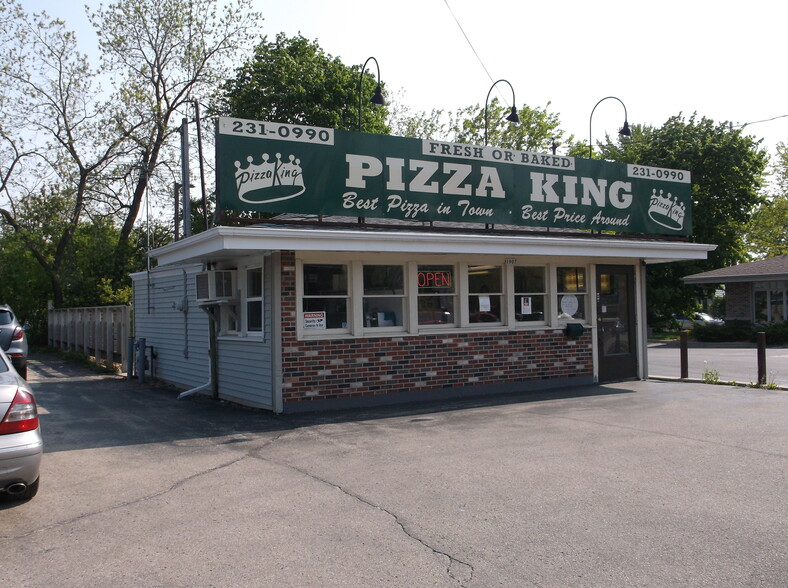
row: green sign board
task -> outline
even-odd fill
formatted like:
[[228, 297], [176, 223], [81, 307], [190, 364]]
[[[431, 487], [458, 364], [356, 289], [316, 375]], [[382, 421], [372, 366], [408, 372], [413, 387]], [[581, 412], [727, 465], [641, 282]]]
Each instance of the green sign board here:
[[467, 222], [612, 231], [623, 233], [686, 235], [691, 234], [691, 192], [690, 173], [685, 171], [478, 146], [223, 117], [218, 120], [216, 149], [219, 204], [223, 210], [299, 213], [429, 221]]

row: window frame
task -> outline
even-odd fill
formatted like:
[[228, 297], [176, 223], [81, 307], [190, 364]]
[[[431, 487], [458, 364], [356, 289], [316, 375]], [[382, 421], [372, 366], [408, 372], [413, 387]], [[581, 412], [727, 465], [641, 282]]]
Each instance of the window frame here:
[[[297, 331], [299, 338], [316, 338], [333, 337], [353, 334], [353, 327], [356, 322], [354, 318], [355, 306], [354, 302], [357, 298], [354, 291], [353, 269], [355, 264], [349, 259], [341, 261], [320, 260], [310, 259], [297, 260], [297, 292], [296, 309]], [[304, 325], [304, 313], [313, 311], [304, 311], [304, 300], [318, 300], [320, 299], [345, 299], [345, 327], [318, 329], [307, 329]], [[305, 295], [305, 268], [312, 265], [319, 266], [341, 266], [345, 267], [346, 286], [344, 295]]]
[[[414, 297], [416, 310], [416, 314], [413, 327], [418, 332], [422, 330], [451, 329], [455, 329], [461, 326], [460, 313], [462, 310], [463, 299], [460, 295], [462, 280], [457, 263], [423, 262], [418, 262], [414, 263], [416, 275], [414, 286], [415, 293]], [[418, 277], [422, 270], [422, 268], [437, 267], [451, 268], [452, 276], [452, 290], [449, 294], [438, 292], [420, 293], [420, 289]], [[440, 297], [449, 297], [452, 301], [452, 322], [440, 323], [421, 323], [420, 312], [420, 300], [428, 298], [438, 298]]]
[[[240, 307], [241, 305], [241, 332], [242, 336], [253, 337], [264, 337], [265, 329], [265, 263], [263, 259], [259, 264], [252, 264], [239, 268], [239, 273], [244, 272], [240, 278], [242, 282]], [[260, 306], [260, 330], [252, 330], [249, 326], [249, 303], [259, 302]], [[260, 295], [249, 296], [249, 273], [259, 270], [260, 274]]]
[[[449, 256], [378, 252], [368, 255], [314, 251], [295, 256], [296, 336], [299, 340], [332, 339], [360, 339], [380, 336], [389, 337], [405, 334], [416, 336], [422, 334], [482, 331], [562, 329], [570, 322], [594, 325], [594, 266], [588, 259], [554, 258], [542, 255], [525, 256], [518, 260], [500, 255], [467, 255]], [[346, 293], [335, 296], [345, 299], [347, 325], [343, 328], [309, 329], [304, 327], [303, 310], [307, 299], [327, 296], [305, 296], [304, 292], [310, 290], [305, 284], [305, 268], [312, 264], [343, 266], [348, 281]], [[377, 294], [365, 294], [364, 268], [370, 266], [401, 266], [403, 273], [402, 294], [379, 294], [384, 297], [393, 296], [402, 300], [403, 317], [401, 325], [383, 326], [368, 326], [365, 305]], [[470, 292], [468, 269], [485, 265], [500, 268], [501, 280], [500, 291], [490, 293], [501, 297], [501, 321], [470, 323], [469, 297], [479, 294]], [[452, 323], [420, 323], [419, 302], [425, 298], [438, 298], [442, 296], [450, 298], [443, 305], [436, 303], [429, 305], [433, 312], [451, 303]], [[544, 318], [539, 321], [522, 321], [516, 319], [516, 305], [521, 296], [530, 294], [544, 297]], [[444, 270], [452, 272], [452, 287], [446, 291], [435, 289], [420, 294], [419, 271]], [[515, 267], [538, 268], [543, 274], [543, 291], [515, 291]], [[584, 318], [563, 319], [558, 317], [560, 296], [572, 293], [580, 298], [584, 310]], [[570, 291], [559, 290], [559, 280], [565, 268], [576, 268], [581, 272], [583, 288]], [[396, 312], [394, 308], [382, 310]]]
[[[557, 325], [564, 325], [571, 322], [586, 324], [592, 324], [592, 319], [591, 298], [590, 294], [593, 289], [591, 281], [591, 273], [587, 264], [583, 265], [560, 263], [554, 265], [553, 273], [555, 277], [555, 289], [551, 296], [555, 302], [555, 307], [551, 317], [555, 320]], [[561, 285], [560, 274], [562, 269], [568, 269], [583, 270], [583, 290], [562, 290]], [[580, 318], [576, 318], [572, 316], [568, 318], [562, 317], [563, 312], [561, 308], [561, 296], [572, 295], [582, 299], [584, 317]]]
[[[362, 318], [361, 319], [362, 331], [369, 334], [395, 332], [403, 332], [409, 329], [410, 304], [409, 299], [409, 279], [408, 264], [404, 262], [389, 262], [382, 261], [374, 263], [358, 262], [360, 276], [356, 279], [359, 284]], [[402, 291], [399, 295], [395, 293], [379, 294], [370, 294], [366, 293], [365, 271], [366, 267], [399, 267], [402, 273]], [[400, 300], [401, 325], [369, 325], [370, 319], [366, 314], [365, 309], [368, 300], [382, 299], [393, 299], [394, 297]]]
[[[509, 294], [507, 284], [505, 264], [501, 263], [464, 263], [461, 277], [464, 285], [462, 299], [463, 308], [462, 309], [463, 316], [467, 316], [467, 326], [470, 328], [483, 328], [507, 325], [507, 311]], [[484, 295], [498, 296], [500, 300], [499, 307], [499, 315], [497, 321], [471, 321], [471, 297], [479, 298]], [[472, 268], [477, 268], [482, 269], [486, 267], [496, 268], [499, 273], [500, 280], [497, 292], [479, 292], [471, 291], [471, 272]], [[485, 311], [478, 310], [480, 314]]]
[[[511, 302], [513, 306], [513, 325], [520, 328], [535, 327], [543, 327], [549, 324], [551, 315], [551, 309], [553, 306], [551, 302], [551, 266], [546, 263], [519, 263], [512, 266], [511, 289]], [[540, 321], [526, 321], [517, 319], [518, 310], [517, 307], [517, 299], [522, 296], [541, 296], [543, 300], [543, 319]], [[517, 284], [516, 273], [518, 268], [534, 268], [541, 269], [543, 273], [543, 291], [539, 292], [535, 291], [517, 291]]]

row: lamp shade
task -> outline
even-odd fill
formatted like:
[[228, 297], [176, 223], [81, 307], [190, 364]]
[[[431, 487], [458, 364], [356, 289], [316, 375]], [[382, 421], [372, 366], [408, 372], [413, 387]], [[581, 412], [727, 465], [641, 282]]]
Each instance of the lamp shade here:
[[630, 137], [632, 136], [632, 133], [627, 121], [625, 120], [623, 127], [620, 129], [619, 134], [623, 136]]
[[377, 106], [382, 106], [386, 104], [386, 101], [382, 93], [382, 89], [380, 84], [378, 84], [375, 90], [374, 94], [370, 100], [370, 102]]
[[520, 123], [520, 119], [518, 114], [517, 111], [516, 106], [512, 106], [511, 111], [511, 113], [506, 118], [507, 121], [514, 123]]

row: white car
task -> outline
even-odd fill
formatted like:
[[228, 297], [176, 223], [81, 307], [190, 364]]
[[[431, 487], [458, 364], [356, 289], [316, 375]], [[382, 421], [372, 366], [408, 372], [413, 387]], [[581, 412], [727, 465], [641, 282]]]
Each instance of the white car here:
[[697, 312], [695, 313], [691, 313], [690, 316], [679, 314], [674, 314], [673, 318], [678, 322], [679, 326], [682, 330], [688, 330], [693, 328], [697, 325], [723, 325], [725, 324], [723, 320], [712, 317], [706, 313]]
[[43, 450], [43, 445], [36, 402], [32, 392], [25, 380], [17, 373], [7, 355], [0, 349], [0, 498], [15, 500], [28, 500], [37, 494], [39, 486], [39, 471]]

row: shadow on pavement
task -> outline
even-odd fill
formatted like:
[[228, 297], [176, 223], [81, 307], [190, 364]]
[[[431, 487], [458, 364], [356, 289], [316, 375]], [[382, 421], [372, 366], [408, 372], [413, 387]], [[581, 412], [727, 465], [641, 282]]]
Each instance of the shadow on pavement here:
[[52, 355], [39, 355], [31, 358], [29, 366], [30, 381], [39, 405], [46, 452], [50, 453], [94, 448], [181, 441], [190, 439], [231, 437], [225, 443], [238, 442], [233, 436], [272, 433], [316, 425], [411, 416], [425, 418], [428, 414], [484, 407], [635, 392], [625, 387], [586, 386], [538, 392], [528, 392], [410, 404], [286, 415], [276, 415], [264, 410], [249, 408], [200, 396], [177, 400], [178, 390], [153, 383], [128, 382], [124, 376], [102, 375]]

